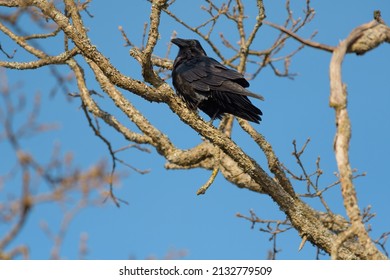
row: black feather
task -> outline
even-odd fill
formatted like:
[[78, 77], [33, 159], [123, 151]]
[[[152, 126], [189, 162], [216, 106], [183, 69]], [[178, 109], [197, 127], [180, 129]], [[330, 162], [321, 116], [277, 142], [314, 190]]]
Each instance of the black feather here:
[[249, 82], [245, 79], [243, 75], [234, 70], [228, 68], [221, 64], [213, 58], [208, 57], [200, 44], [197, 40], [189, 40], [176, 38], [171, 41], [179, 47], [179, 52], [174, 62], [172, 74], [173, 84], [176, 90], [177, 94], [183, 98], [190, 108], [194, 110], [200, 109], [212, 118], [210, 119], [221, 118], [226, 113], [257, 123], [261, 121], [262, 111], [253, 105], [247, 96], [252, 97], [262, 100], [264, 100], [263, 96], [253, 93], [245, 88], [249, 87]]

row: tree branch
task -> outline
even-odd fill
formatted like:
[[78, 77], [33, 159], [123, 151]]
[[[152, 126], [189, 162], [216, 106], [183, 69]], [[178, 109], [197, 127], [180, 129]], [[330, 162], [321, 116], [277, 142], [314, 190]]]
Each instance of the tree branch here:
[[4, 67], [12, 69], [20, 70], [33, 69], [39, 68], [45, 66], [56, 64], [66, 64], [66, 61], [71, 58], [78, 54], [79, 52], [77, 48], [74, 48], [73, 50], [67, 51], [56, 56], [48, 56], [43, 58], [36, 61], [24, 62], [12, 62], [0, 61], [0, 67]]
[[[339, 236], [331, 252], [333, 258], [338, 258], [339, 254], [338, 250], [340, 245], [352, 235], [357, 235], [361, 244], [367, 253], [367, 258], [372, 259], [384, 259], [386, 258], [375, 246], [371, 240], [364, 226], [357, 201], [357, 195], [352, 180], [352, 173], [349, 160], [349, 146], [351, 135], [351, 123], [348, 115], [347, 106], [347, 93], [346, 86], [342, 83], [341, 72], [341, 66], [348, 49], [352, 47], [357, 40], [363, 40], [366, 34], [371, 34], [370, 30], [380, 24], [376, 20], [360, 26], [352, 31], [348, 37], [338, 45], [338, 47], [334, 50], [330, 65], [330, 86], [331, 90], [330, 97], [330, 106], [334, 108], [336, 115], [336, 126], [337, 130], [335, 138], [334, 147], [337, 164], [339, 170], [342, 193], [344, 201], [344, 206], [352, 225], [350, 229], [343, 234]], [[379, 44], [373, 44], [374, 47]]]
[[263, 21], [263, 23], [279, 30], [293, 38], [299, 42], [307, 46], [315, 48], [329, 52], [333, 52], [335, 48], [335, 47], [319, 43], [304, 39], [299, 36], [294, 32], [285, 28], [285, 27], [278, 25], [268, 21]]
[[[251, 125], [239, 119], [239, 124], [254, 140], [267, 157], [268, 167], [275, 177], [271, 177], [260, 165], [247, 154], [231, 139], [232, 117], [224, 129], [218, 129], [203, 120], [193, 111], [189, 109], [166, 82], [153, 70], [153, 66], [159, 63], [170, 68], [170, 62], [153, 56], [153, 52], [158, 40], [161, 11], [167, 11], [167, 0], [153, 0], [150, 18], [150, 27], [144, 50], [132, 49], [132, 55], [141, 63], [144, 82], [123, 75], [110, 63], [109, 59], [97, 50], [88, 37], [77, 6], [72, 0], [64, 0], [66, 9], [65, 14], [56, 8], [54, 4], [43, 0], [26, 0], [23, 4], [37, 7], [48, 20], [53, 20], [69, 41], [73, 42], [93, 72], [95, 77], [101, 88], [105, 93], [129, 120], [137, 126], [141, 133], [136, 133], [130, 130], [113, 116], [102, 110], [91, 96], [87, 86], [82, 68], [71, 56], [61, 61], [66, 62], [75, 74], [83, 103], [90, 112], [108, 124], [130, 141], [152, 145], [168, 161], [167, 166], [173, 168], [186, 168], [198, 166], [215, 170], [209, 182], [214, 179], [218, 169], [230, 181], [242, 188], [269, 195], [287, 216], [291, 224], [302, 237], [304, 241], [308, 240], [327, 252], [337, 251], [337, 257], [347, 259], [381, 258], [381, 254], [371, 248], [366, 252], [369, 242], [359, 243], [349, 238], [338, 239], [338, 232], [321, 218], [318, 211], [314, 210], [297, 196], [270, 144]], [[245, 16], [242, 0], [236, 0], [237, 8], [233, 7], [233, 12], [229, 11], [230, 1], [219, 9], [209, 0], [210, 7], [207, 11], [211, 17], [197, 28], [187, 27], [200, 35], [219, 51], [211, 42], [209, 36], [214, 27], [214, 21], [222, 14], [236, 22], [241, 41], [238, 53], [224, 63], [230, 64], [240, 58], [239, 65], [233, 67], [243, 72], [249, 55], [263, 55], [262, 67], [278, 59], [270, 57], [282, 50], [288, 37], [292, 36], [303, 44], [314, 44], [295, 35], [297, 30], [310, 20], [312, 13], [308, 10], [303, 21], [292, 19], [288, 0], [286, 4], [289, 15], [285, 26], [292, 22], [292, 30], [285, 32], [285, 27], [278, 29], [282, 31], [272, 47], [262, 53], [249, 49], [263, 21], [265, 14], [262, 0], [257, 1], [259, 11], [257, 20], [249, 36], [246, 40], [244, 21]], [[149, 101], [166, 103], [179, 118], [205, 139], [202, 143], [189, 150], [181, 150], [175, 147], [171, 140], [150, 122], [121, 92], [118, 87], [129, 91]], [[332, 84], [331, 105], [335, 108], [340, 127], [346, 127], [346, 131], [340, 132], [341, 137], [344, 132], [345, 139], [336, 139], [336, 146], [343, 140], [348, 150], [349, 132], [348, 116], [341, 110], [346, 110], [346, 93], [342, 87]], [[44, 53], [32, 47], [5, 27], [0, 25], [0, 29], [23, 48], [41, 59], [35, 65], [44, 65], [49, 57]], [[352, 182], [348, 159], [345, 173], [340, 172], [340, 176], [346, 176]], [[198, 30], [208, 24], [212, 25], [207, 35]], [[283, 58], [287, 70], [289, 59], [295, 52]], [[364, 38], [361, 36], [352, 41], [360, 44]], [[353, 198], [355, 194], [344, 192], [345, 197], [349, 196]], [[334, 51], [334, 57], [339, 48], [330, 50], [330, 46], [326, 51]], [[343, 45], [341, 53], [349, 50]], [[359, 236], [360, 241], [369, 234]], [[341, 185], [350, 183], [341, 180]], [[352, 209], [351, 214], [355, 215], [356, 211]], [[354, 188], [347, 186], [348, 191]], [[333, 94], [334, 89], [340, 91]], [[345, 161], [339, 165], [344, 167]], [[334, 244], [339, 244], [335, 250]], [[347, 119], [346, 125], [342, 124]], [[178, 17], [173, 17], [179, 21]]]

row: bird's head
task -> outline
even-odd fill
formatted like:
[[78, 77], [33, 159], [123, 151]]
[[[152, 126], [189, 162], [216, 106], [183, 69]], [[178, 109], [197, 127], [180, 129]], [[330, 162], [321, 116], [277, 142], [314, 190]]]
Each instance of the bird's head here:
[[206, 56], [206, 53], [202, 47], [198, 40], [192, 39], [187, 39], [175, 38], [171, 40], [171, 42], [179, 47], [179, 55], [185, 55], [187, 58], [201, 56]]

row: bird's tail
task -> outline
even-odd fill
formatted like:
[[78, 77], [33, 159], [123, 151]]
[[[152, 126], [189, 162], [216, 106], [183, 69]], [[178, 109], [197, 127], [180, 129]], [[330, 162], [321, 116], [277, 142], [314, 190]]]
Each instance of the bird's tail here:
[[239, 106], [235, 107], [233, 112], [228, 111], [226, 112], [236, 116], [249, 121], [257, 123], [260, 123], [262, 114], [262, 111], [251, 103], [248, 98], [245, 99], [248, 99], [248, 104], [241, 104], [240, 102], [240, 105], [244, 105], [243, 107]]
[[246, 120], [257, 123], [260, 123], [262, 114], [261, 110], [252, 104], [252, 103], [247, 96], [240, 95], [234, 94], [228, 94], [224, 93], [220, 95], [222, 95], [225, 100], [217, 99], [222, 101], [220, 105], [222, 108], [221, 108], [224, 113], [228, 113]]

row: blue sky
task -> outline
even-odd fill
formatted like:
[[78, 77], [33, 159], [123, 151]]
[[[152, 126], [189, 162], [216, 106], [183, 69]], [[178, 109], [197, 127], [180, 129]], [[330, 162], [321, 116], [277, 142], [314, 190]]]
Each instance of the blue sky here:
[[[184, 259], [264, 259], [272, 245], [267, 234], [260, 232], [257, 225], [253, 230], [250, 223], [235, 216], [238, 212], [247, 216], [251, 208], [262, 219], [285, 219], [276, 204], [268, 197], [237, 188], [228, 183], [220, 174], [205, 196], [196, 196], [196, 190], [209, 179], [210, 172], [202, 170], [168, 171], [164, 169], [165, 161], [154, 150], [149, 154], [133, 149], [123, 154], [127, 162], [140, 169], [151, 169], [150, 174], [142, 175], [121, 167], [118, 172], [127, 172], [128, 176], [117, 188], [116, 194], [130, 203], [119, 208], [109, 202], [81, 211], [71, 223], [61, 250], [61, 257], [68, 259], [77, 259], [80, 234], [88, 233], [88, 259], [162, 258], [171, 251], [185, 252]], [[251, 84], [251, 90], [265, 96], [266, 102], [253, 101], [262, 109], [264, 115], [262, 123], [256, 127], [272, 145], [280, 160], [292, 170], [299, 171], [295, 159], [291, 156], [293, 139], [301, 146], [310, 137], [311, 141], [302, 159], [309, 170], [314, 171], [316, 157], [321, 156], [321, 167], [324, 172], [320, 182], [323, 188], [334, 182], [337, 169], [332, 148], [335, 127], [334, 111], [328, 106], [329, 90], [328, 68], [331, 54], [309, 48], [305, 48], [292, 59], [290, 71], [297, 74], [294, 79], [276, 77], [270, 68], [265, 69]], [[348, 55], [343, 65], [343, 78], [348, 87], [349, 97], [349, 111], [352, 123], [351, 166], [368, 175], [355, 181], [361, 209], [370, 205], [376, 217], [370, 221], [373, 239], [390, 230], [389, 207], [390, 187], [387, 179], [390, 136], [387, 122], [390, 118], [390, 92], [388, 84], [389, 45], [384, 45], [362, 56]], [[110, 160], [106, 147], [90, 130], [77, 101], [70, 101], [60, 90], [54, 97], [48, 98], [51, 89], [56, 83], [47, 68], [34, 71], [6, 71], [9, 84], [23, 83], [23, 88], [19, 90], [31, 98], [38, 91], [42, 97], [40, 121], [58, 124], [58, 129], [24, 141], [24, 147], [37, 156], [48, 158], [54, 145], [59, 145], [63, 154], [71, 152], [78, 167], [87, 168], [102, 159]], [[141, 80], [140, 67], [130, 56], [118, 28], [122, 26], [133, 43], [141, 44], [144, 23], [149, 21], [150, 4], [146, 1], [118, 1], [111, 2], [94, 1], [88, 6], [93, 18], [83, 15], [92, 42], [124, 74]], [[371, 20], [373, 11], [379, 8], [385, 21], [390, 23], [390, 1], [359, 1], [345, 0], [336, 5], [323, 1], [313, 1], [312, 7], [317, 11], [314, 20], [300, 31], [299, 35], [306, 37], [318, 30], [315, 41], [334, 45], [347, 36], [352, 29]], [[42, 231], [40, 224], [45, 220], [53, 231], [57, 232], [64, 209], [72, 205], [45, 204], [34, 208], [22, 232], [8, 249], [21, 243], [29, 245], [31, 259], [48, 259], [53, 242]], [[199, 143], [199, 136], [185, 125], [163, 104], [151, 104], [125, 91], [126, 96], [160, 129], [180, 148], [189, 148]], [[278, 236], [279, 259], [314, 259], [315, 248], [307, 243], [301, 252], [297, 251], [300, 241], [298, 234], [293, 230]], [[163, 13], [160, 31], [161, 37], [154, 53], [164, 56], [173, 30], [182, 38], [198, 38]], [[199, 7], [204, 1], [177, 1], [171, 8], [178, 16], [195, 25], [200, 24], [206, 15]], [[232, 138], [248, 153], [266, 167], [264, 156], [236, 124]], [[265, 1], [267, 20], [279, 24], [283, 23], [286, 15], [283, 1]], [[254, 45], [260, 50], [270, 46], [278, 32], [264, 25], [257, 36]], [[7, 143], [0, 142], [0, 175], [15, 159]], [[339, 189], [335, 188], [325, 195], [334, 212], [345, 215]], [[217, 25], [212, 38], [221, 46], [218, 35], [221, 31], [235, 43], [237, 36], [225, 22]], [[103, 125], [104, 132], [116, 149], [127, 144], [121, 136]], [[2, 200], [17, 189], [21, 182], [15, 181], [0, 187], [0, 196]], [[294, 1], [294, 16], [300, 17], [306, 1]], [[86, 75], [89, 89], [100, 90], [88, 69]], [[61, 50], [57, 41], [45, 48], [54, 54]], [[256, 15], [254, 8], [247, 8], [248, 22], [253, 22]], [[4, 48], [15, 46], [0, 33], [0, 40]], [[286, 46], [286, 54], [299, 44], [290, 39]], [[115, 110], [108, 100], [100, 101], [106, 110]], [[217, 58], [208, 45], [201, 41], [209, 56]], [[305, 192], [304, 184], [294, 184], [298, 193]], [[24, 61], [30, 59], [21, 52], [14, 59]], [[178, 51], [174, 46], [169, 56], [172, 60]], [[317, 202], [308, 200], [316, 209], [323, 210]], [[0, 224], [0, 238], [8, 227]], [[75, 83], [69, 86], [71, 91], [78, 92]], [[68, 67], [60, 67], [59, 71], [69, 72]], [[222, 47], [222, 52], [228, 56], [230, 51]], [[123, 116], [116, 116], [131, 127]]]

